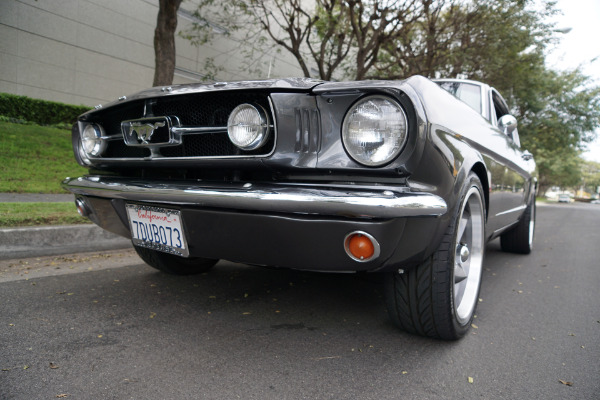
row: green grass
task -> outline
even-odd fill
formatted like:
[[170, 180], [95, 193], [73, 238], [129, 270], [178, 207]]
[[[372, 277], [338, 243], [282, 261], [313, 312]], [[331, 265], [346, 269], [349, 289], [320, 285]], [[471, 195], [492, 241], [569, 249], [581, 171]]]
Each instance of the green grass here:
[[57, 225], [74, 224], [91, 223], [88, 219], [82, 217], [78, 214], [75, 206], [73, 202], [47, 203], [36, 202], [28, 203], [22, 203], [0, 203], [0, 228], [29, 226], [48, 225]]
[[67, 193], [59, 186], [64, 178], [78, 176], [85, 174], [87, 170], [76, 163], [71, 146], [71, 131], [62, 129], [33, 125], [23, 125], [0, 121], [0, 192], [27, 193]]

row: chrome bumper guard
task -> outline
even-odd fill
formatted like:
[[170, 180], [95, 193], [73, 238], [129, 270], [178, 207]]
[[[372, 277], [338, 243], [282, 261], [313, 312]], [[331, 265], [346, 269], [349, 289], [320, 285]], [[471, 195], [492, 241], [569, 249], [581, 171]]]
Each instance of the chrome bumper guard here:
[[63, 187], [76, 195], [81, 195], [138, 202], [252, 211], [360, 218], [438, 217], [446, 213], [447, 206], [444, 200], [438, 196], [427, 193], [400, 192], [387, 190], [359, 190], [348, 188], [324, 188], [307, 186], [241, 183], [215, 184], [204, 184], [200, 182], [194, 185], [162, 181], [147, 182], [130, 178], [122, 178], [99, 176], [86, 176], [77, 178], [68, 178], [63, 181]]

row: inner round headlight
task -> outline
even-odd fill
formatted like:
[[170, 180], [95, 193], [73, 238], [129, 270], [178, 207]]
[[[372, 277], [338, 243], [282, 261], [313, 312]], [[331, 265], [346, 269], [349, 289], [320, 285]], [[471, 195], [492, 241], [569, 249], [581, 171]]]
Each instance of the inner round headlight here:
[[390, 98], [382, 96], [369, 96], [356, 103], [347, 113], [344, 120], [342, 130], [342, 138], [344, 146], [349, 155], [358, 163], [368, 166], [379, 166], [389, 163], [400, 153], [407, 139], [407, 120], [405, 112], [399, 104]]
[[96, 157], [102, 154], [106, 147], [106, 143], [103, 138], [104, 134], [104, 130], [100, 125], [94, 124], [88, 124], [84, 129], [81, 135], [81, 143], [82, 149], [84, 153], [87, 157]]
[[228, 136], [235, 146], [243, 150], [254, 150], [264, 145], [268, 138], [268, 119], [265, 112], [262, 107], [249, 104], [243, 104], [236, 107], [229, 116], [227, 124]]

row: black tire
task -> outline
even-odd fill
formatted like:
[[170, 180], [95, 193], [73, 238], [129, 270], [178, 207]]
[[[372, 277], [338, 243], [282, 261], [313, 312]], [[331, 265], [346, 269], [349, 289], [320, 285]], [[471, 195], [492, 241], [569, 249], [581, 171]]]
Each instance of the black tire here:
[[501, 235], [500, 240], [502, 251], [522, 254], [529, 254], [532, 252], [535, 229], [536, 207], [535, 202], [535, 196], [530, 201], [521, 218], [515, 227]]
[[213, 267], [219, 260], [200, 258], [185, 258], [138, 246], [133, 246], [135, 250], [142, 260], [151, 267], [166, 273], [176, 275], [189, 275], [202, 273], [207, 271]]
[[482, 267], [485, 245], [484, 227], [485, 223], [485, 210], [482, 186], [478, 177], [471, 172], [461, 189], [461, 196], [451, 221], [437, 250], [419, 266], [406, 271], [390, 273], [385, 280], [385, 294], [388, 312], [392, 320], [398, 327], [407, 332], [440, 339], [455, 340], [465, 335], [471, 325], [478, 301], [481, 283]]

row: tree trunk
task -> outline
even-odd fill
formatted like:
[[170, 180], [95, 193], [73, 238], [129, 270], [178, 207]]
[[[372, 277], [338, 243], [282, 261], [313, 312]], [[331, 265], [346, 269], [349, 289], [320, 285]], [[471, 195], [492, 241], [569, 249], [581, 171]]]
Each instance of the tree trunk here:
[[155, 59], [155, 70], [153, 86], [158, 86], [171, 85], [173, 81], [175, 66], [176, 53], [175, 44], [175, 33], [177, 25], [177, 12], [180, 6], [182, 0], [159, 0], [159, 9], [154, 39]]

